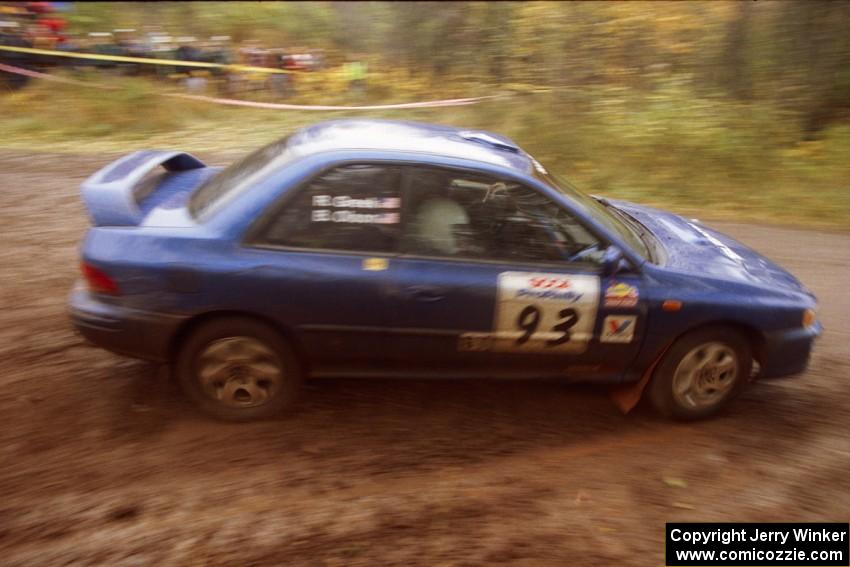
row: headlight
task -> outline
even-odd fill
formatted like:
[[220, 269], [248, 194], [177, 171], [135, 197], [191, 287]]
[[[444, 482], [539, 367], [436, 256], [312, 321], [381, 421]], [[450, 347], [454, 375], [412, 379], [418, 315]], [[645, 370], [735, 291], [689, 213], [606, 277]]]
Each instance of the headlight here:
[[815, 309], [806, 309], [803, 313], [802, 320], [802, 324], [804, 328], [808, 328], [812, 326], [816, 323], [817, 319], [817, 315]]

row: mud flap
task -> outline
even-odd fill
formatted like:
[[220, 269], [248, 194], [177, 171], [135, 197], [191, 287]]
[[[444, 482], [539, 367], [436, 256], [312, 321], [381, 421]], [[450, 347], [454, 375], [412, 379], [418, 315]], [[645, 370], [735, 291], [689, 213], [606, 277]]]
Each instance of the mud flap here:
[[629, 413], [639, 402], [642, 396], [644, 390], [650, 381], [655, 369], [671, 345], [669, 343], [654, 361], [645, 371], [641, 378], [638, 382], [610, 390], [609, 395], [612, 401], [615, 405], [624, 415]]

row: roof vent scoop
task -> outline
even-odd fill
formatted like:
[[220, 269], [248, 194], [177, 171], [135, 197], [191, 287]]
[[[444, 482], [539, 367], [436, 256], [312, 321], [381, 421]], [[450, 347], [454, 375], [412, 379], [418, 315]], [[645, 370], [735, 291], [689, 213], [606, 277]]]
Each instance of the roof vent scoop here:
[[496, 149], [507, 151], [514, 153], [520, 153], [520, 148], [509, 139], [494, 134], [478, 131], [462, 131], [457, 134], [462, 138], [469, 141], [487, 145]]

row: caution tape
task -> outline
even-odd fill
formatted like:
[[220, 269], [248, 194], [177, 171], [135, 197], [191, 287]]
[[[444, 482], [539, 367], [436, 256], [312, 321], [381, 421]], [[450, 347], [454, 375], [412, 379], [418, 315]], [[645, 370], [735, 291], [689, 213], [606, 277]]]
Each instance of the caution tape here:
[[[363, 106], [302, 105], [250, 101], [179, 93], [157, 93], [161, 96], [173, 97], [225, 105], [269, 109], [292, 110], [330, 111], [339, 110], [381, 110], [442, 107], [470, 105], [489, 99], [501, 98], [508, 95], [497, 95], [405, 103]], [[65, 78], [0, 63], [0, 71], [22, 75], [27, 77], [114, 91], [120, 87], [104, 84]]]
[[441, 107], [471, 105], [487, 99], [498, 98], [500, 95], [418, 102], [363, 106], [302, 105], [260, 102], [211, 97], [178, 93], [164, 93], [164, 96], [170, 96], [219, 104], [268, 109], [329, 111], [338, 110], [380, 110]]
[[118, 89], [118, 87], [109, 85], [105, 85], [55, 76], [5, 64], [0, 63], [0, 71], [26, 76], [31, 78], [42, 79], [62, 83], [112, 90]]
[[122, 56], [118, 56], [88, 53], [82, 53], [0, 45], [0, 51], [25, 53], [82, 59], [143, 64], [176, 66], [202, 68], [215, 68], [239, 71], [273, 74], [299, 74], [297, 71], [264, 67], [249, 66], [236, 64], [225, 64], [196, 62], [181, 60], [162, 59]]

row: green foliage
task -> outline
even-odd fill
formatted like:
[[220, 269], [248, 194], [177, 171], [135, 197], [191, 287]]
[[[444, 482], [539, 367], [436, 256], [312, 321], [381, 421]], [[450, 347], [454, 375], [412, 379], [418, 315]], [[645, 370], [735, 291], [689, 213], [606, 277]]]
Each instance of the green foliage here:
[[[687, 81], [669, 81], [651, 94], [623, 87], [593, 86], [500, 98], [474, 106], [390, 111], [330, 112], [280, 111], [233, 108], [160, 96], [160, 86], [141, 80], [124, 79], [112, 83], [122, 88], [110, 93], [85, 87], [39, 83], [3, 99], [9, 111], [0, 115], [0, 129], [8, 133], [3, 146], [73, 151], [124, 152], [137, 148], [172, 147], [195, 151], [247, 151], [315, 121], [349, 115], [420, 120], [496, 131], [512, 137], [547, 167], [569, 179], [586, 192], [648, 203], [696, 216], [721, 217], [850, 229], [850, 125], [828, 127], [821, 141], [799, 142], [800, 124], [789, 111], [779, 106], [731, 101], [722, 96], [700, 96], [687, 86]], [[389, 86], [404, 75], [387, 73], [385, 87], [395, 100], [418, 92], [398, 93]], [[353, 102], [340, 95], [340, 102]], [[310, 88], [321, 89], [321, 81]]]
[[43, 139], [71, 137], [75, 139], [106, 136], [133, 137], [141, 138], [152, 133], [179, 129], [191, 120], [210, 115], [215, 109], [206, 104], [167, 99], [157, 95], [158, 86], [142, 79], [125, 78], [115, 90], [105, 91], [88, 87], [48, 82], [36, 82], [27, 88], [4, 97], [3, 102], [6, 116], [10, 117], [10, 132], [20, 129], [22, 135], [28, 135]]
[[850, 110], [850, 3], [825, 0], [758, 2], [709, 1], [669, 2], [232, 2], [74, 3], [69, 16], [72, 32], [108, 31], [117, 27], [162, 28], [178, 35], [230, 35], [237, 44], [253, 39], [269, 47], [324, 47], [333, 63], [359, 58], [419, 74], [466, 79], [485, 85], [525, 84], [553, 86], [609, 85], [653, 90], [670, 77], [688, 77], [687, 83], [696, 90], [717, 91], [741, 100], [762, 100], [793, 109], [805, 117], [809, 137]]
[[[356, 105], [499, 94], [512, 95], [469, 107], [383, 112], [360, 112], [356, 115], [419, 119], [494, 130], [512, 136], [540, 160], [590, 192], [655, 203], [685, 212], [850, 228], [850, 3], [813, 0], [778, 2], [232, 2], [75, 3], [69, 15], [72, 32], [109, 31], [118, 27], [158, 27], [177, 35], [231, 35], [236, 45], [252, 39], [267, 47], [325, 48], [330, 69], [296, 77], [297, 93], [285, 102], [305, 104]], [[164, 86], [121, 79], [112, 92], [42, 83], [3, 98], [0, 126], [7, 134], [5, 144], [31, 147], [46, 143], [74, 150], [117, 150], [154, 145], [209, 149], [249, 149], [312, 121], [353, 113], [280, 112], [226, 108], [157, 96]], [[353, 94], [339, 64], [356, 60], [369, 62], [365, 93]], [[241, 96], [275, 101], [270, 92]], [[267, 76], [251, 77], [260, 85]]]

